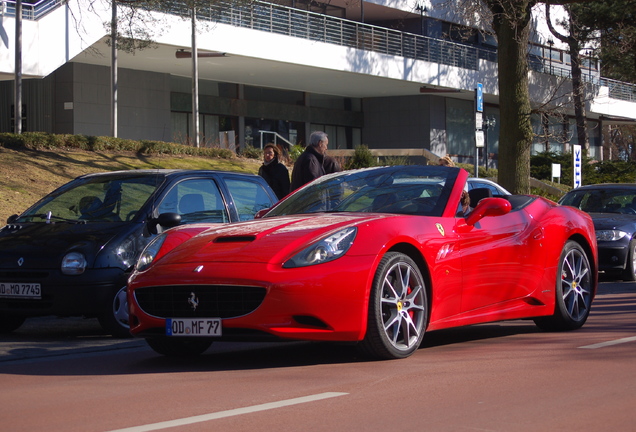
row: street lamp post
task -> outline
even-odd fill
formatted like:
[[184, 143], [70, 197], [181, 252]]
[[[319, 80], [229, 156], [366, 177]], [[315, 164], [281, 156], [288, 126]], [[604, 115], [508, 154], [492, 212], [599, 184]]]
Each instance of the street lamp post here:
[[15, 70], [14, 93], [14, 133], [18, 134], [22, 134], [22, 0], [17, 0], [15, 6], [16, 19], [15, 20], [15, 35], [16, 39], [15, 46]]
[[547, 42], [549, 46], [549, 68], [551, 76], [553, 74], [552, 69], [552, 49], [554, 44], [554, 40], [551, 38], [549, 38]]
[[191, 41], [192, 47], [192, 116], [193, 114], [192, 123], [193, 129], [191, 138], [195, 147], [200, 147], [199, 101], [198, 65], [197, 39], [196, 38], [196, 7], [192, 5], [191, 29], [192, 27]]
[[420, 30], [422, 37], [424, 34], [424, 13], [427, 12], [427, 7], [423, 5], [423, 3], [418, 2], [418, 3], [415, 8], [416, 11], [420, 12]]

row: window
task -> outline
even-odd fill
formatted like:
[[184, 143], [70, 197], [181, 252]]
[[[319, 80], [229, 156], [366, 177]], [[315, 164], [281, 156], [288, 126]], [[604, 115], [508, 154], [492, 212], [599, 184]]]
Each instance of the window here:
[[243, 221], [253, 219], [255, 214], [260, 210], [271, 207], [272, 201], [264, 188], [257, 182], [242, 179], [230, 178], [226, 180], [226, 184], [234, 201], [239, 216], [239, 220]]
[[192, 179], [182, 181], [173, 187], [168, 193], [158, 208], [158, 214], [169, 212], [178, 213], [182, 219], [182, 223], [208, 222], [213, 223], [224, 223], [229, 222], [229, 219], [222, 196], [215, 181], [211, 179]]

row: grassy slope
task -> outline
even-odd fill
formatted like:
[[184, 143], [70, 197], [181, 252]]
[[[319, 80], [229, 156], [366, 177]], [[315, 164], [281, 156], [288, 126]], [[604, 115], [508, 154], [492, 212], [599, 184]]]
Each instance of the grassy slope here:
[[25, 149], [15, 150], [0, 147], [0, 225], [1, 227], [9, 216], [23, 211], [39, 199], [53, 190], [80, 175], [88, 173], [118, 170], [167, 168], [200, 169], [213, 169], [252, 173], [256, 173], [261, 162], [253, 159], [223, 159], [188, 156], [150, 156], [131, 153], [116, 153], [81, 151], [42, 151]]

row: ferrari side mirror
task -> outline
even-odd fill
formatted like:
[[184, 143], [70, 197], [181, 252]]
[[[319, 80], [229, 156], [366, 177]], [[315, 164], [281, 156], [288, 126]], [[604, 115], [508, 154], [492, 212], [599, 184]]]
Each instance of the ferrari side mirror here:
[[470, 226], [474, 225], [483, 218], [489, 216], [500, 216], [509, 213], [512, 207], [508, 200], [501, 198], [483, 198], [466, 218], [466, 224]]
[[264, 208], [266, 209], [262, 209], [256, 212], [254, 216], [254, 219], [259, 219], [263, 217], [270, 209], [271, 208]]

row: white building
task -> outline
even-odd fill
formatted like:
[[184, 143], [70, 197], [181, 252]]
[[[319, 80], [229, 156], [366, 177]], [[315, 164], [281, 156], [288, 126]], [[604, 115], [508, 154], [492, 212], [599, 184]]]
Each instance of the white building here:
[[[241, 146], [273, 141], [274, 133], [293, 144], [305, 142], [311, 130], [325, 130], [330, 136], [330, 148], [350, 149], [363, 143], [371, 148], [427, 149], [438, 155], [452, 154], [457, 161], [473, 163], [475, 152], [475, 87], [482, 82], [484, 91], [484, 116], [496, 120], [488, 130], [486, 153], [491, 154], [490, 164], [496, 163], [499, 123], [496, 40], [489, 34], [474, 30], [461, 18], [442, 8], [443, 1], [391, 0], [331, 0], [327, 4], [304, 0], [280, 0], [277, 4], [257, 1], [243, 7], [229, 2], [198, 12], [196, 43], [198, 57], [200, 133], [205, 146], [232, 141]], [[90, 0], [42, 0], [33, 5], [23, 3], [22, 28], [23, 130], [99, 136], [111, 134], [111, 55], [106, 24], [112, 19], [109, 0], [92, 6]], [[176, 14], [159, 14], [154, 47], [132, 53], [118, 52], [117, 135], [122, 138], [185, 142], [192, 133], [193, 92], [192, 29], [190, 20]], [[535, 107], [550, 106], [554, 95], [569, 103], [569, 56], [558, 43], [552, 43], [540, 8], [535, 11], [535, 27], [529, 52], [531, 68], [530, 93]], [[586, 106], [592, 156], [602, 160], [600, 127], [607, 123], [636, 120], [636, 86], [600, 78], [596, 62], [588, 62], [584, 74], [591, 97]], [[0, 33], [0, 132], [11, 132], [14, 96], [16, 24], [14, 1], [2, 1]], [[566, 118], [545, 123], [538, 114], [532, 118], [539, 136], [544, 127], [566, 140], [537, 137], [533, 151], [565, 151], [576, 142], [572, 104], [563, 107]], [[173, 7], [186, 7], [177, 0]]]

